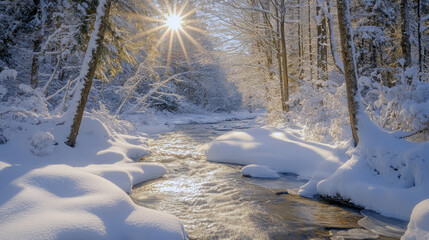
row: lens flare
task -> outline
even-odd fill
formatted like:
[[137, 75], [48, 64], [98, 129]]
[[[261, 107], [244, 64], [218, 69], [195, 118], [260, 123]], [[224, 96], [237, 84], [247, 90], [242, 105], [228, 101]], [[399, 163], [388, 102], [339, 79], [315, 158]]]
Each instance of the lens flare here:
[[166, 24], [171, 30], [177, 31], [182, 28], [183, 21], [182, 20], [178, 15], [171, 15], [167, 17]]

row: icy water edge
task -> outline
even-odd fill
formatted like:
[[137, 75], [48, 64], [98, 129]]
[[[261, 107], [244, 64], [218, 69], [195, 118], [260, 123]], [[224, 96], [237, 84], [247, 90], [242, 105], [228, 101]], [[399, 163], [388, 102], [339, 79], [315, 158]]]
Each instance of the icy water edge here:
[[167, 167], [167, 174], [162, 178], [140, 184], [134, 187], [131, 197], [138, 205], [170, 213], [180, 218], [191, 239], [399, 239], [407, 224], [397, 220], [384, 217], [369, 211], [361, 211], [356, 209], [333, 205], [317, 199], [308, 199], [292, 194], [307, 181], [298, 179], [294, 174], [283, 174], [281, 179], [275, 180], [267, 180], [247, 178], [243, 177], [240, 172], [241, 166], [208, 162], [200, 149], [203, 145], [229, 130], [248, 128], [253, 125], [253, 120], [240, 120], [209, 124], [197, 124], [177, 125], [174, 130], [151, 138], [149, 144], [152, 154], [142, 161], [158, 163]]

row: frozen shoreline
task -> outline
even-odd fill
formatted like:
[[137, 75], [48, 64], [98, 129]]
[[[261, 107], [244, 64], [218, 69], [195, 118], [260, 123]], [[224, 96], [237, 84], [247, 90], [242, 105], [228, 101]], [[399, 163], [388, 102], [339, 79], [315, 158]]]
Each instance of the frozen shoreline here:
[[[404, 239], [413, 239], [412, 236], [422, 239], [428, 236], [429, 228], [427, 219], [429, 212], [428, 201], [424, 200], [429, 198], [429, 182], [425, 181], [428, 174], [422, 169], [428, 169], [429, 165], [425, 158], [429, 157], [429, 150], [428, 143], [413, 143], [402, 140], [396, 140], [380, 133], [377, 136], [377, 130], [373, 130], [371, 136], [374, 138], [361, 148], [353, 149], [340, 148], [332, 145], [306, 141], [303, 138], [299, 128], [291, 129], [262, 128], [258, 129], [238, 130], [229, 132], [215, 139], [204, 148], [208, 160], [217, 162], [232, 163], [243, 165], [257, 164], [261, 168], [268, 168], [280, 173], [294, 173], [310, 181], [301, 187], [298, 194], [303, 196], [310, 197], [317, 194], [347, 199], [352, 203], [380, 213], [387, 216], [411, 221]], [[372, 162], [365, 165], [366, 158], [371, 150], [381, 158], [380, 163], [373, 165], [376, 171], [370, 171]], [[416, 186], [407, 186], [409, 180], [395, 179], [389, 176], [399, 171], [407, 178], [414, 177]], [[398, 158], [405, 162], [402, 169], [384, 169], [395, 165]], [[413, 208], [422, 201], [418, 206], [420, 210], [414, 213]], [[374, 174], [381, 171], [384, 175]], [[369, 148], [367, 144], [372, 144], [373, 148]], [[258, 177], [258, 172], [254, 172], [254, 176]], [[388, 166], [384, 168], [383, 161]], [[259, 174], [264, 175], [267, 170]], [[386, 142], [380, 142], [383, 138]], [[411, 164], [417, 164], [418, 168]], [[427, 209], [423, 213], [421, 209]], [[388, 203], [384, 200], [388, 198]], [[357, 160], [360, 155], [361, 159]]]

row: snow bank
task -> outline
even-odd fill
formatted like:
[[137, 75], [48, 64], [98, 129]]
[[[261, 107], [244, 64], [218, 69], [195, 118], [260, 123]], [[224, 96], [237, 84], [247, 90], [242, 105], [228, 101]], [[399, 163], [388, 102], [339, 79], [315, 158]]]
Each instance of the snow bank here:
[[393, 217], [405, 220], [409, 220], [413, 208], [420, 202], [429, 197], [429, 143], [415, 143], [399, 139], [375, 126], [366, 116], [360, 116], [360, 142], [358, 147], [350, 152], [352, 157], [331, 176], [327, 179], [322, 181], [317, 185], [317, 189], [320, 194], [334, 197], [339, 196], [343, 199], [346, 199], [353, 203], [375, 211], [387, 216]]
[[407, 230], [402, 238], [402, 240], [410, 240], [429, 239], [429, 199], [426, 199], [417, 205], [412, 212], [410, 222], [409, 222]]
[[343, 162], [346, 157], [343, 153], [331, 145], [305, 141], [301, 139], [302, 137], [299, 129], [288, 129], [284, 130], [272, 128], [264, 128], [262, 129], [252, 129], [229, 132], [217, 138], [206, 146], [206, 152], [207, 160], [211, 161], [246, 165], [253, 164], [264, 165], [280, 173], [297, 173], [301, 178], [311, 179], [310, 182], [301, 188], [300, 194], [310, 196], [317, 193], [315, 183], [331, 175]]
[[116, 133], [98, 119], [86, 115], [83, 120], [76, 147], [72, 149], [63, 143], [63, 130], [49, 121], [43, 122], [36, 127], [23, 129], [15, 134], [9, 134], [7, 143], [0, 146], [0, 232], [0, 239], [163, 239], [186, 239], [186, 234], [179, 219], [168, 214], [138, 206], [129, 198], [128, 194], [134, 184], [162, 176], [166, 170], [159, 165], [138, 163], [134, 161], [149, 153], [144, 146], [145, 138]]
[[265, 165], [279, 173], [292, 172], [310, 181], [299, 189], [298, 194], [311, 197], [316, 194], [338, 198], [377, 212], [387, 216], [409, 221], [413, 208], [420, 202], [429, 198], [429, 143], [415, 143], [394, 137], [394, 135], [380, 129], [365, 116], [360, 116], [361, 121], [359, 125], [360, 142], [358, 147], [348, 151], [330, 145], [311, 142], [303, 140], [301, 129], [277, 129], [273, 128], [253, 129], [229, 132], [217, 138], [206, 146], [205, 152], [208, 160], [211, 161], [240, 164], [244, 165], [253, 164]]
[[247, 177], [264, 178], [272, 179], [276, 179], [280, 178], [279, 174], [277, 172], [266, 166], [260, 165], [251, 164], [251, 165], [246, 166], [243, 168], [241, 170], [242, 175]]
[[249, 113], [245, 111], [236, 111], [238, 112], [225, 113], [227, 112], [215, 113], [206, 112], [203, 114], [183, 114], [161, 113], [150, 113], [136, 114], [128, 115], [124, 116], [126, 120], [130, 122], [136, 127], [139, 132], [144, 132], [150, 135], [170, 131], [174, 128], [175, 125], [194, 124], [209, 124], [227, 121], [250, 119], [252, 119], [264, 114], [263, 112], [259, 112]]

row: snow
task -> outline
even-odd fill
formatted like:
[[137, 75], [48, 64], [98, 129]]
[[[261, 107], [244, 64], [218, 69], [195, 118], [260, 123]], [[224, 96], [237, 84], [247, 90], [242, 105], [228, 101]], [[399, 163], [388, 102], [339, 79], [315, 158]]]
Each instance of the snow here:
[[186, 234], [179, 219], [169, 214], [138, 206], [127, 196], [134, 184], [160, 177], [165, 173], [165, 168], [159, 165], [134, 162], [150, 153], [145, 146], [146, 139], [143, 134], [136, 136], [117, 133], [109, 123], [88, 113], [84, 116], [76, 147], [72, 148], [65, 145], [61, 139], [66, 130], [54, 125], [55, 121], [42, 121], [39, 125], [21, 129], [13, 134], [7, 134], [8, 143], [0, 145], [0, 201], [0, 239], [164, 239], [186, 239]]
[[17, 76], [17, 71], [13, 69], [6, 69], [0, 72], [0, 81], [4, 81], [10, 79], [15, 79]]
[[31, 153], [35, 155], [36, 156], [44, 156], [48, 155], [54, 151], [54, 137], [51, 133], [47, 132], [36, 132], [31, 138], [31, 140], [28, 146]]
[[242, 175], [247, 177], [262, 178], [272, 179], [276, 179], [280, 178], [280, 176], [277, 172], [266, 166], [262, 165], [251, 164], [251, 165], [246, 166], [243, 168], [241, 170]]
[[[240, 164], [245, 165], [251, 164], [264, 165], [265, 167], [251, 166], [257, 169], [272, 169], [279, 173], [294, 173], [309, 181], [299, 189], [298, 194], [307, 197], [311, 197], [316, 194], [338, 198], [384, 215], [406, 221], [411, 220], [407, 233], [408, 239], [426, 239], [428, 234], [429, 198], [429, 142], [419, 143], [409, 142], [381, 129], [369, 120], [365, 113], [358, 114], [360, 143], [358, 147], [348, 149], [327, 144], [305, 141], [300, 128], [290, 128], [282, 129], [270, 128], [248, 129], [229, 132], [215, 139], [205, 147], [205, 153], [209, 161]], [[251, 168], [245, 167], [246, 175], [257, 175], [257, 173], [249, 173]], [[402, 231], [398, 228], [398, 235]]]
[[[425, 199], [429, 198], [429, 161], [429, 143], [413, 143], [402, 139], [398, 139], [374, 125], [362, 112], [359, 116], [360, 142], [358, 147], [350, 152], [351, 158], [343, 165], [329, 178], [318, 183], [317, 188], [318, 192], [323, 195], [336, 196], [339, 194], [343, 199], [347, 199], [356, 204], [378, 212], [384, 215], [393, 217], [405, 220], [409, 220], [413, 208], [420, 202]], [[385, 198], [393, 200], [388, 201], [384, 201]]]
[[418, 204], [414, 209], [411, 216], [411, 220], [409, 224], [408, 223], [408, 228], [405, 234], [402, 238], [402, 240], [412, 240], [425, 239], [429, 239], [429, 199], [426, 199]]
[[201, 114], [192, 113], [185, 114], [159, 113], [149, 113], [128, 115], [124, 118], [133, 124], [138, 131], [139, 132], [143, 132], [149, 135], [157, 134], [168, 131], [173, 129], [175, 125], [196, 124], [205, 124], [216, 123], [224, 121], [240, 120], [256, 118], [264, 113], [260, 112], [249, 113], [246, 111], [236, 111], [228, 113], [224, 112], [220, 113], [211, 113], [205, 112]]
[[345, 160], [345, 154], [334, 146], [327, 144], [306, 141], [302, 139], [301, 130], [295, 129], [259, 128], [261, 129], [253, 129], [241, 130], [229, 132], [217, 138], [206, 146], [205, 152], [207, 160], [211, 161], [247, 165], [251, 164], [264, 165], [274, 170], [279, 173], [297, 173], [299, 177], [311, 180], [299, 190], [301, 195], [310, 196], [317, 193], [315, 183], [330, 176]]

